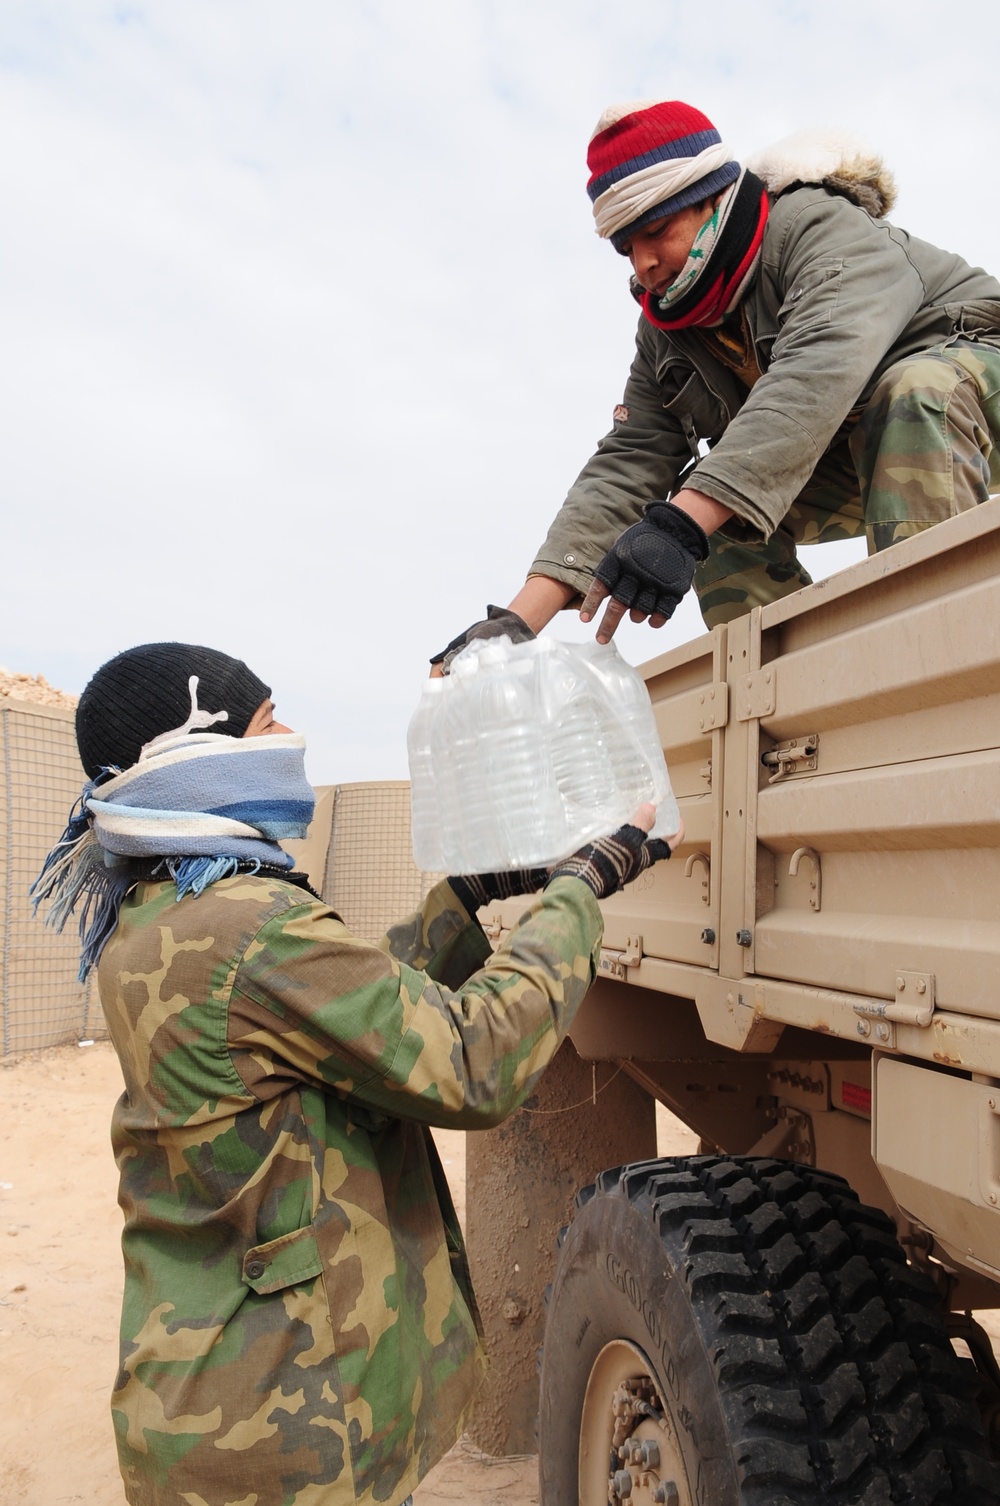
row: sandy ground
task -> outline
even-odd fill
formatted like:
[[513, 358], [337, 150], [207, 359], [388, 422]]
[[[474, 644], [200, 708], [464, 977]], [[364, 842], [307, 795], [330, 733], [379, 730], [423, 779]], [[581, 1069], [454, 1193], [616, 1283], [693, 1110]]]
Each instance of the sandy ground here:
[[[122, 1088], [118, 1062], [109, 1043], [32, 1052], [0, 1063], [0, 1378], [0, 1506], [124, 1506], [108, 1410], [108, 1396], [117, 1361], [117, 1327], [121, 1291], [120, 1216], [116, 1201], [117, 1174], [109, 1145], [109, 1114]], [[491, 1459], [464, 1438], [414, 1493], [417, 1506], [537, 1506], [536, 1458]], [[443, 1131], [436, 1137], [460, 1216], [464, 1220], [465, 1162], [463, 1133]]]
[[[0, 1409], [0, 1506], [124, 1506], [108, 1412], [108, 1391], [116, 1366], [116, 1338], [121, 1287], [120, 1216], [115, 1197], [117, 1173], [109, 1149], [109, 1114], [122, 1086], [117, 1061], [108, 1042], [85, 1047], [63, 1047], [0, 1062], [0, 1375], [4, 1402]], [[486, 1456], [465, 1439], [430, 1474], [414, 1495], [418, 1506], [538, 1506], [535, 1457], [495, 1460]], [[443, 1131], [436, 1137], [460, 1215], [464, 1219], [465, 1165], [464, 1134]], [[693, 1151], [694, 1136], [664, 1111], [657, 1120], [660, 1153]]]

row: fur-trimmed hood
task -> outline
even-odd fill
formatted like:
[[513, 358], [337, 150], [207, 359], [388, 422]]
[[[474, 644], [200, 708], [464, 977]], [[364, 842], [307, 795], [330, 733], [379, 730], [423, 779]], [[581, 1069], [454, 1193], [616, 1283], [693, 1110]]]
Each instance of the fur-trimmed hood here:
[[799, 131], [752, 155], [744, 162], [747, 168], [761, 178], [771, 195], [777, 195], [793, 183], [816, 184], [848, 198], [875, 218], [881, 218], [890, 211], [896, 200], [895, 181], [879, 156], [857, 137], [848, 132], [825, 127]]

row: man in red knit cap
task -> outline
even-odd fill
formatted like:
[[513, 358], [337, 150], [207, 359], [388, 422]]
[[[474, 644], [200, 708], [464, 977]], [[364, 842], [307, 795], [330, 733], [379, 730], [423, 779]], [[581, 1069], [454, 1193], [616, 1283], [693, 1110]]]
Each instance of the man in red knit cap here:
[[606, 109], [589, 143], [589, 190], [598, 233], [632, 263], [631, 292], [641, 308], [635, 356], [613, 426], [578, 476], [509, 609], [495, 608], [434, 658], [439, 663], [471, 636], [536, 633], [562, 608], [578, 604], [589, 621], [608, 598], [596, 636], [608, 642], [623, 614], [661, 626], [693, 583], [709, 627], [810, 584], [795, 545], [865, 534], [873, 552], [985, 500], [1000, 477], [994, 442], [1000, 435], [1000, 282], [954, 255], [917, 239], [885, 220], [896, 191], [880, 160], [842, 133], [800, 133], [740, 165], [702, 112], [679, 101], [638, 101]]

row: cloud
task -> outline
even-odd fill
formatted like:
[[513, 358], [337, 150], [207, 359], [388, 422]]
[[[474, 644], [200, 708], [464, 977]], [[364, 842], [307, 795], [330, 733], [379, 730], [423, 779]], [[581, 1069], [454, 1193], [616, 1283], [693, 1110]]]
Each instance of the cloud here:
[[[427, 4], [161, 0], [134, 4], [23, 0], [0, 13], [0, 186], [6, 209], [0, 281], [6, 591], [0, 613], [0, 660], [77, 690], [101, 660], [129, 643], [168, 636], [206, 641], [245, 655], [273, 683], [282, 713], [311, 734], [313, 778], [328, 780], [405, 776], [405, 731], [429, 654], [486, 607], [513, 594], [568, 485], [609, 423], [630, 360], [635, 320], [621, 262], [594, 236], [583, 186], [586, 136], [609, 100], [675, 93], [701, 104], [740, 153], [818, 120], [850, 125], [882, 148], [900, 180], [899, 222], [989, 265], [1000, 239], [984, 170], [998, 122], [989, 64], [997, 22], [961, 5], [949, 8], [949, 29], [980, 38], [957, 70], [941, 68], [941, 13], [927, 5], [716, 4], [711, 13], [641, 0], [625, 14], [603, 3], [431, 0]], [[688, 609], [657, 636], [638, 628], [622, 641], [638, 660], [698, 630]]]

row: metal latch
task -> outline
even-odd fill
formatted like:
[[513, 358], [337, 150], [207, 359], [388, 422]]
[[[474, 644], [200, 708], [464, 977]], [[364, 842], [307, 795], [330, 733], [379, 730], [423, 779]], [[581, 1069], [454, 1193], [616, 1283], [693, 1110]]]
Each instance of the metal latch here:
[[626, 967], [638, 966], [641, 962], [643, 954], [643, 938], [640, 934], [635, 936], [627, 938], [626, 947], [622, 954], [621, 960]]
[[935, 1007], [935, 982], [933, 974], [899, 971], [895, 975], [895, 999], [891, 1002], [873, 999], [859, 999], [854, 1005], [854, 1011], [859, 1017], [857, 1028], [858, 1034], [864, 1038], [873, 1037], [876, 1044], [887, 1049], [896, 1049], [896, 1025], [926, 1028], [932, 1023]]
[[598, 973], [602, 976], [623, 980], [628, 976], [620, 953], [602, 949], [599, 956], [598, 965]]
[[640, 936], [628, 937], [624, 951], [611, 950], [602, 948], [598, 962], [598, 971], [600, 975], [625, 980], [628, 968], [638, 966], [641, 962], [643, 954], [643, 938]]
[[761, 763], [767, 768], [775, 770], [768, 782], [772, 784], [794, 772], [816, 771], [819, 734], [808, 734], [782, 743], [775, 748], [761, 755]]
[[930, 1025], [935, 1009], [935, 979], [933, 974], [927, 973], [905, 972], [900, 970], [895, 973], [895, 998], [893, 1003], [886, 1006], [885, 1018], [894, 1022], [923, 1028]]

